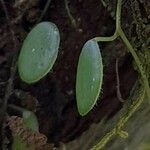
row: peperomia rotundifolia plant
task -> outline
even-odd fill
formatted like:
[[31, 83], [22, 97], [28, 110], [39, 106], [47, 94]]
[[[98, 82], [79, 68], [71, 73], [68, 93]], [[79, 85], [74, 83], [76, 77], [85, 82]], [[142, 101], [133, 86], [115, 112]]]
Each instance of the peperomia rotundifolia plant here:
[[[119, 37], [120, 37], [127, 47], [129, 51], [132, 55], [135, 61], [142, 78], [149, 100], [150, 100], [150, 90], [148, 80], [139, 58], [134, 49], [128, 40], [123, 31], [121, 27], [121, 0], [118, 0], [117, 6], [116, 17], [116, 28], [115, 32], [112, 36], [108, 37], [96, 37], [87, 41], [84, 45], [80, 54], [77, 72], [76, 87], [76, 93], [77, 105], [79, 114], [83, 116], [87, 114], [94, 106], [98, 98], [101, 91], [103, 79], [103, 66], [101, 52], [98, 45], [98, 42], [103, 42], [112, 41]], [[39, 81], [42, 78], [50, 71], [54, 64], [57, 58], [60, 40], [59, 30], [55, 24], [50, 22], [43, 22], [36, 25], [30, 32], [24, 41], [19, 57], [18, 64], [19, 75], [23, 81], [29, 84]]]
[[[29, 84], [34, 83], [38, 81], [46, 75], [51, 69], [53, 65], [54, 64], [58, 54], [60, 39], [59, 31], [57, 27], [54, 23], [48, 22], [44, 22], [37, 24], [30, 32], [24, 41], [19, 57], [18, 62], [18, 69], [20, 77], [23, 81]], [[77, 104], [80, 115], [84, 116], [85, 115], [92, 109], [98, 98], [101, 89], [103, 74], [103, 67], [101, 53], [98, 45], [95, 39], [90, 39], [92, 40], [87, 41], [83, 47], [82, 50], [79, 60], [77, 75], [76, 86]]]

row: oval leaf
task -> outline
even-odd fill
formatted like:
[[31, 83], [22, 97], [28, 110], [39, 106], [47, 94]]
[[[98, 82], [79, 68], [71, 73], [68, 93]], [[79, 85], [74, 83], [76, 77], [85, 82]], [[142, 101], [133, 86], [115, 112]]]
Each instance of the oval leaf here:
[[77, 71], [76, 88], [76, 94], [78, 110], [80, 114], [81, 115], [83, 116], [87, 114], [94, 106], [98, 98], [99, 94], [101, 90], [102, 83], [103, 77], [103, 68], [102, 59], [99, 47], [97, 43], [94, 39], [87, 41], [83, 47], [80, 55], [79, 60]]
[[53, 65], [56, 59], [58, 54], [58, 50], [60, 41], [60, 36], [59, 31], [56, 25], [50, 22], [44, 22], [40, 23], [33, 28], [24, 41], [21, 51], [19, 56], [18, 65], [19, 74], [21, 78], [24, 82], [31, 83], [35, 82], [41, 79], [42, 78], [49, 72]]
[[34, 131], [39, 131], [39, 126], [37, 118], [33, 112], [29, 111], [23, 111], [23, 120], [27, 128], [29, 128], [33, 130]]
[[[34, 113], [30, 111], [24, 110], [23, 113], [23, 121], [26, 127], [32, 130], [33, 131], [37, 132], [39, 131], [39, 127], [37, 119]], [[32, 145], [31, 143], [27, 145], [26, 141], [23, 141], [21, 137], [18, 135], [14, 136], [13, 139], [12, 150], [32, 150], [36, 149], [33, 147], [35, 147], [34, 142]]]

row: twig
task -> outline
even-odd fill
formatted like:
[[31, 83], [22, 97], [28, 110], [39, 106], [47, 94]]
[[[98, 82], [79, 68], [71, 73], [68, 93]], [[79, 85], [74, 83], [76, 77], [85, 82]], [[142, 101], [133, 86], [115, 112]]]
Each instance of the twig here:
[[44, 9], [41, 14], [37, 22], [37, 23], [41, 22], [41, 21], [48, 9], [51, 2], [51, 0], [47, 0], [47, 2]]
[[[12, 109], [22, 114], [25, 110], [26, 111], [27, 110], [23, 108], [15, 105], [13, 104], [8, 104], [8, 108]], [[0, 97], [0, 106], [2, 103], [2, 99]]]
[[67, 11], [67, 13], [72, 25], [74, 28], [77, 28], [77, 24], [76, 21], [72, 15], [69, 8], [68, 3], [69, 3], [68, 0], [64, 0], [65, 2], [65, 7]]
[[[2, 139], [0, 141], [0, 145], [2, 150], [3, 148], [4, 130], [2, 129], [4, 129], [3, 125], [4, 125], [6, 115], [7, 107], [8, 100], [11, 94], [12, 94], [13, 86], [13, 81], [16, 71], [16, 66], [17, 52], [14, 53], [16, 54], [14, 54], [10, 70], [10, 76], [7, 82], [6, 90], [5, 91], [5, 95], [3, 99], [3, 102], [1, 110], [0, 123], [1, 123], [0, 126], [1, 136], [0, 136]], [[11, 22], [10, 19], [6, 6], [4, 2], [4, 0], [0, 0], [1, 3], [6, 16], [7, 21], [9, 28], [11, 34], [14, 47], [13, 46], [15, 52], [17, 48], [17, 44], [14, 32], [11, 26], [11, 24], [8, 24]]]
[[123, 100], [120, 90], [120, 81], [119, 77], [118, 64], [118, 59], [116, 59], [116, 77], [117, 83], [116, 87], [117, 91], [117, 98], [118, 98], [120, 102], [124, 102], [124, 98]]
[[5, 85], [7, 83], [5, 82], [0, 82], [0, 85]]

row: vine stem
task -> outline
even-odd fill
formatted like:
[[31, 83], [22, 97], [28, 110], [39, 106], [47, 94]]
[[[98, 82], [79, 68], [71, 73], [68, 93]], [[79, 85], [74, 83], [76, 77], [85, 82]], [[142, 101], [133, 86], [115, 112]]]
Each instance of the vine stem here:
[[115, 134], [116, 133], [115, 128], [109, 132], [103, 137], [101, 141], [99, 141], [97, 145], [96, 145], [92, 148], [90, 149], [93, 150], [99, 150], [103, 149], [108, 142], [109, 140], [110, 142], [110, 140]]
[[143, 80], [144, 86], [146, 90], [147, 95], [150, 102], [150, 89], [148, 80], [145, 72], [142, 66], [142, 64], [139, 58], [134, 49], [130, 43], [121, 27], [121, 0], [118, 0], [117, 4], [116, 17], [116, 30], [114, 34], [115, 35], [113, 35], [109, 37], [99, 37], [93, 38], [98, 42], [106, 42], [115, 40], [118, 36], [120, 37], [132, 55], [134, 59], [139, 70]]
[[118, 29], [120, 28], [121, 24], [121, 4], [122, 0], [118, 0], [117, 3], [116, 17], [116, 31], [118, 34]]
[[137, 100], [132, 102], [134, 103], [129, 107], [129, 111], [124, 114], [118, 122], [116, 126], [101, 139], [98, 143], [99, 144], [97, 144], [90, 149], [93, 150], [102, 150], [106, 145], [112, 138], [113, 137], [117, 135], [119, 135], [119, 136], [123, 133], [127, 134], [127, 132], [123, 131], [122, 130], [122, 129], [125, 124], [135, 112], [139, 106], [140, 106], [144, 99], [145, 93], [145, 89], [142, 88], [142, 85], [141, 88], [138, 93], [137, 98]]
[[132, 55], [136, 63], [138, 68], [139, 68], [140, 73], [143, 79], [144, 84], [145, 88], [149, 101], [150, 101], [150, 89], [148, 79], [147, 79], [145, 71], [144, 71], [141, 63], [140, 60], [132, 46], [125, 35], [122, 29], [121, 30], [121, 26], [118, 30], [118, 32], [121, 38], [125, 44]]
[[103, 42], [112, 41], [116, 39], [119, 36], [122, 40], [132, 55], [139, 70], [141, 75], [142, 80], [143, 78], [144, 90], [142, 87], [143, 87], [142, 84], [139, 92], [138, 91], [138, 96], [136, 101], [134, 101], [132, 105], [129, 108], [128, 112], [124, 114], [118, 122], [116, 126], [101, 139], [91, 150], [99, 150], [103, 149], [108, 142], [115, 136], [118, 135], [122, 137], [127, 137], [125, 136], [129, 134], [121, 129], [130, 118], [135, 112], [141, 104], [142, 103], [144, 99], [145, 93], [146, 91], [149, 100], [150, 102], [150, 89], [148, 80], [145, 72], [142, 66], [142, 64], [139, 58], [134, 49], [127, 38], [121, 27], [121, 0], [118, 0], [117, 4], [116, 19], [116, 29], [114, 35], [109, 37], [97, 37], [94, 39], [98, 42]]
[[122, 0], [118, 0], [117, 4], [116, 19], [116, 32], [121, 38], [124, 43], [132, 55], [135, 61], [138, 68], [143, 79], [144, 86], [149, 100], [150, 102], [150, 89], [148, 80], [145, 72], [142, 66], [142, 64], [139, 58], [134, 49], [130, 43], [121, 27], [121, 7], [122, 9], [121, 4]]
[[118, 0], [117, 4], [116, 17], [116, 29], [114, 35], [107, 37], [95, 37], [94, 39], [98, 42], [106, 42], [113, 41], [119, 36], [118, 31], [119, 28], [121, 24], [121, 18], [120, 20], [121, 16], [121, 0]]
[[117, 32], [115, 31], [114, 35], [107, 37], [95, 37], [94, 39], [98, 42], [103, 42], [114, 41], [118, 36]]

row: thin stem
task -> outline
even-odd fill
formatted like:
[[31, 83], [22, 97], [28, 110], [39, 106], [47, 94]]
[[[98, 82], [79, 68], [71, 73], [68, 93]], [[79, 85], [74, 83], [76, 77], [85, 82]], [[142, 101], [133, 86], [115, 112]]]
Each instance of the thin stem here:
[[[29, 111], [21, 107], [17, 106], [13, 104], [8, 104], [8, 108], [9, 108], [21, 113], [21, 116], [24, 111]], [[0, 106], [2, 103], [2, 99], [0, 97]]]
[[118, 28], [118, 33], [125, 44], [132, 55], [137, 65], [137, 67], [138, 67], [140, 72], [143, 79], [144, 84], [147, 94], [149, 100], [150, 102], [150, 89], [148, 80], [145, 72], [140, 61], [140, 60], [132, 46], [128, 40], [126, 36], [121, 28], [122, 27]]
[[113, 35], [109, 37], [95, 37], [94, 39], [98, 42], [106, 42], [115, 40], [118, 36], [118, 31], [117, 33], [119, 26], [120, 28], [121, 22], [121, 0], [118, 0], [117, 4], [116, 17], [116, 29], [114, 35]]
[[12, 105], [14, 104], [9, 104], [8, 107], [9, 108], [17, 111], [18, 112], [22, 114], [25, 110], [26, 111], [27, 110], [18, 106]]
[[5, 85], [7, 83], [5, 82], [0, 82], [0, 85]]
[[90, 149], [93, 150], [99, 150], [103, 149], [108, 142], [109, 141], [110, 141], [112, 137], [116, 134], [116, 132], [115, 128], [109, 132], [103, 137], [101, 141], [99, 141], [97, 145], [96, 145], [92, 148]]
[[150, 89], [148, 80], [145, 72], [142, 66], [142, 64], [140, 60], [132, 46], [128, 40], [121, 27], [121, 23], [120, 19], [121, 15], [121, 0], [118, 0], [117, 6], [116, 19], [116, 31], [123, 41], [132, 55], [136, 63], [138, 68], [139, 68], [139, 70], [143, 79], [144, 84], [147, 94], [149, 100], [150, 102]]
[[116, 17], [116, 33], [121, 25], [121, 4], [122, 0], [118, 0], [117, 4]]
[[114, 35], [113, 35], [109, 37], [95, 37], [94, 39], [98, 42], [106, 42], [115, 40], [118, 36], [117, 32], [115, 32]]
[[67, 13], [72, 25], [74, 28], [77, 28], [77, 24], [76, 21], [72, 15], [69, 8], [68, 3], [69, 3], [68, 0], [64, 0], [65, 2], [65, 7], [67, 11]]
[[[131, 117], [139, 107], [142, 103], [144, 99], [145, 93], [145, 89], [142, 88], [142, 85], [139, 91], [138, 90], [137, 100], [132, 102], [134, 103], [129, 107], [128, 112], [125, 113], [118, 122], [116, 126], [101, 139], [98, 143], [99, 144], [97, 144], [90, 149], [93, 150], [100, 150], [104, 149], [104, 148], [106, 145], [112, 138], [113, 137], [117, 135], [121, 135], [119, 134], [122, 133], [122, 129], [125, 124]], [[126, 133], [125, 131], [124, 133]]]
[[118, 64], [118, 59], [116, 59], [116, 77], [117, 83], [116, 87], [117, 93], [117, 98], [118, 98], [120, 102], [124, 102], [124, 98], [123, 100], [120, 90], [120, 81], [118, 67], [119, 69]]
[[44, 8], [44, 9], [41, 14], [37, 22], [37, 23], [41, 22], [41, 21], [43, 18], [48, 9], [51, 2], [51, 0], [47, 0], [47, 2]]

